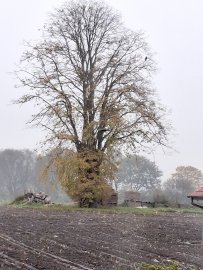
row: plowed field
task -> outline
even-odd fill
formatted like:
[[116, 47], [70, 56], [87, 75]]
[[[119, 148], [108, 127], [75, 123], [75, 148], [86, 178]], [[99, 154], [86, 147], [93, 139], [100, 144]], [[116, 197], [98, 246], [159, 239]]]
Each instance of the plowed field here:
[[32, 269], [63, 270], [67, 269], [78, 270], [112, 270], [116, 269], [123, 270], [127, 270], [140, 269], [139, 264], [143, 262], [155, 264], [168, 263], [175, 260], [179, 262], [181, 269], [188, 269], [192, 265], [194, 269], [203, 269], [203, 245], [201, 245], [203, 215], [197, 214], [164, 213], [153, 215], [114, 214], [95, 211], [90, 212], [80, 211], [58, 211], [51, 209], [22, 209], [7, 207], [0, 207], [0, 269], [6, 270], [21, 269]]

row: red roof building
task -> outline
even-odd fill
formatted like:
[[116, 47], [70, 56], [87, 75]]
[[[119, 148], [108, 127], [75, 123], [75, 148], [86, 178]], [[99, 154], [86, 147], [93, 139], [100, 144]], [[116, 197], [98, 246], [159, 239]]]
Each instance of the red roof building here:
[[191, 198], [191, 204], [202, 209], [203, 209], [203, 205], [199, 205], [199, 204], [192, 202], [195, 200], [197, 201], [202, 200], [203, 202], [203, 187], [202, 187], [197, 190], [193, 192], [186, 197]]
[[203, 200], [203, 187], [202, 187], [197, 190], [193, 192], [186, 197], [191, 198], [192, 198], [196, 200]]

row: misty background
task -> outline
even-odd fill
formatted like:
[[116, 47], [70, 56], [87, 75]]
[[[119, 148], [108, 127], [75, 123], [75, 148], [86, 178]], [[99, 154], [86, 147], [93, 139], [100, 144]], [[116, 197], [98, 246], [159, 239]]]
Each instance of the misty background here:
[[[153, 79], [153, 83], [161, 102], [170, 110], [169, 118], [173, 126], [170, 143], [173, 149], [155, 149], [153, 153], [148, 154], [147, 157], [156, 162], [158, 166], [163, 173], [162, 180], [166, 180], [175, 170], [178, 165], [191, 165], [203, 171], [203, 140], [203, 126], [202, 122], [203, 108], [202, 104], [203, 96], [203, 78], [202, 73], [203, 67], [203, 19], [202, 14], [203, 4], [201, 0], [176, 0], [169, 1], [151, 0], [105, 0], [115, 9], [122, 14], [125, 25], [129, 28], [136, 31], [140, 30], [144, 32], [158, 67], [157, 72]], [[13, 73], [24, 49], [23, 41], [38, 40], [41, 34], [40, 30], [48, 19], [48, 15], [54, 8], [64, 2], [60, 0], [20, 0], [16, 1], [9, 0], [0, 2], [0, 32], [1, 36], [0, 51], [0, 76], [1, 80], [0, 97], [0, 124], [1, 128], [0, 137], [0, 149], [28, 149], [33, 150], [38, 147], [38, 141], [43, 140], [44, 132], [35, 128], [29, 129], [26, 123], [34, 111], [34, 107], [27, 105], [21, 107], [12, 104], [12, 100], [22, 95], [24, 89], [15, 88], [16, 81]]]

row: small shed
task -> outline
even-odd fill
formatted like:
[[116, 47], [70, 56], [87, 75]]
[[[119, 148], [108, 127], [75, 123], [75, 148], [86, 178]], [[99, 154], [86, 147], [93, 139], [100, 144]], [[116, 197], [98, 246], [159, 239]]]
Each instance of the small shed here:
[[199, 189], [193, 192], [186, 197], [191, 198], [191, 204], [198, 207], [203, 209], [203, 204], [198, 204], [193, 202], [195, 201], [199, 201], [197, 202], [202, 201], [203, 201], [203, 187], [200, 187]]
[[110, 197], [101, 201], [103, 202], [101, 203], [102, 205], [108, 207], [112, 207], [110, 206], [114, 207], [118, 205], [118, 193], [116, 192], [112, 189], [112, 193]]
[[129, 207], [135, 207], [140, 206], [140, 200], [141, 194], [138, 192], [130, 191], [126, 191], [124, 194], [124, 204]]

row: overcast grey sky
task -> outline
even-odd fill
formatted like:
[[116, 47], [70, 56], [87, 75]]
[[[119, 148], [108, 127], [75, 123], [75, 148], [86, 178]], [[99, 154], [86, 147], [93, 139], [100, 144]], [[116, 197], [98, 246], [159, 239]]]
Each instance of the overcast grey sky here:
[[[203, 0], [105, 0], [122, 14], [124, 23], [133, 30], [143, 30], [153, 52], [155, 52], [155, 59], [158, 65], [158, 71], [154, 78], [154, 84], [161, 100], [171, 111], [170, 117], [176, 134], [173, 138], [173, 146], [178, 152], [173, 152], [166, 150], [165, 153], [158, 151], [149, 157], [156, 161], [160, 168], [165, 172], [164, 176], [167, 177], [173, 172], [178, 165], [191, 165], [203, 170], [203, 67]], [[25, 123], [29, 118], [33, 111], [32, 107], [27, 105], [21, 108], [15, 105], [11, 105], [11, 100], [22, 94], [23, 90], [14, 88], [15, 82], [13, 77], [10, 73], [15, 69], [15, 63], [17, 63], [23, 50], [23, 40], [37, 40], [41, 33], [37, 30], [42, 27], [47, 18], [47, 14], [53, 10], [53, 7], [65, 2], [61, 0], [8, 0], [6, 1], [0, 0], [0, 33], [1, 37], [0, 48], [0, 77], [1, 81], [0, 94], [0, 124], [1, 128], [0, 137], [0, 148], [28, 148], [33, 149], [37, 146], [37, 142], [43, 137], [42, 131], [35, 129], [28, 129]]]

